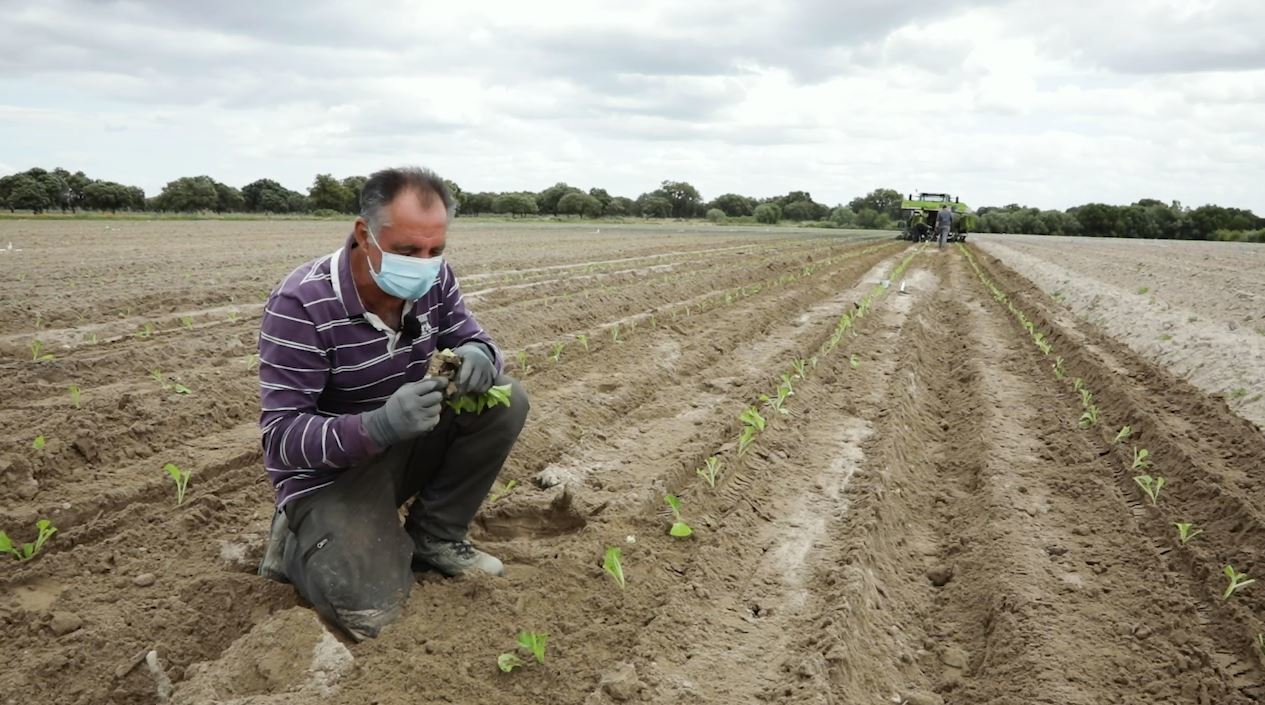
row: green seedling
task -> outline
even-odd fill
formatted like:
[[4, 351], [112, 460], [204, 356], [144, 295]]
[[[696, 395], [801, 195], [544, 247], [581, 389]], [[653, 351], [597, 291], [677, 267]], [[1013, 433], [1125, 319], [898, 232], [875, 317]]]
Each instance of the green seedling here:
[[36, 436], [32, 443], [32, 446], [35, 451], [41, 451], [45, 448], [46, 442], [45, 436], [41, 434]]
[[611, 576], [618, 586], [623, 590], [626, 586], [626, 581], [621, 561], [621, 549], [618, 547], [608, 547], [604, 557], [603, 568], [605, 572]]
[[750, 428], [754, 428], [758, 431], [763, 431], [766, 426], [766, 420], [762, 417], [754, 406], [747, 407], [740, 415], [739, 419], [744, 425]]
[[490, 494], [489, 501], [495, 503], [512, 493], [518, 484], [517, 480], [510, 480], [503, 485], [494, 486], [492, 493]]
[[469, 412], [480, 414], [488, 409], [500, 406], [509, 407], [511, 403], [512, 386], [507, 384], [494, 386], [482, 395], [468, 394], [459, 396], [445, 402], [457, 414]]
[[193, 327], [194, 322], [192, 316], [185, 315], [181, 317], [181, 323], [184, 328], [189, 329]]
[[1149, 291], [1149, 287], [1143, 286], [1144, 287], [1140, 287], [1137, 291], [1137, 294], [1142, 295], [1146, 295]]
[[1063, 358], [1061, 357], [1057, 357], [1053, 367], [1056, 379], [1061, 380], [1065, 379], [1066, 375]]
[[182, 469], [172, 463], [166, 463], [163, 468], [167, 475], [171, 477], [176, 486], [177, 496], [177, 506], [182, 505], [184, 500], [191, 471]]
[[1074, 389], [1078, 392], [1084, 387], [1084, 383], [1082, 378], [1075, 378], [1073, 383]]
[[718, 456], [713, 455], [707, 458], [703, 467], [696, 469], [696, 473], [708, 484], [710, 488], [715, 488], [719, 474], [721, 463]]
[[564, 348], [564, 344], [560, 342], [554, 345], [553, 350], [549, 357], [552, 359], [555, 364], [559, 363], [562, 352]]
[[232, 323], [236, 323], [240, 313], [236, 310], [230, 310], [228, 313], [228, 320]]
[[685, 538], [691, 536], [693, 532], [691, 527], [681, 519], [680, 507], [681, 505], [679, 498], [674, 495], [669, 493], [664, 498], [666, 504], [670, 507], [674, 521], [669, 531], [670, 535], [677, 538]]
[[796, 359], [793, 363], [794, 374], [799, 379], [805, 379], [808, 362], [803, 359]]
[[535, 658], [537, 662], [541, 664], [545, 663], [545, 656], [548, 637], [547, 633], [540, 633], [524, 631], [520, 631], [517, 636], [518, 645], [522, 648], [530, 651]]
[[1227, 600], [1237, 591], [1255, 582], [1255, 579], [1248, 578], [1246, 574], [1237, 572], [1232, 565], [1227, 564], [1223, 569], [1223, 572], [1226, 576], [1229, 582], [1223, 594], [1223, 600]]
[[1149, 456], [1149, 452], [1146, 448], [1140, 449], [1134, 447], [1134, 459], [1132, 465], [1132, 469], [1136, 470], [1150, 467], [1152, 463], [1148, 460]]
[[754, 426], [745, 426], [741, 432], [738, 441], [738, 456], [741, 457], [745, 455], [745, 453], [755, 438], [757, 431]]
[[517, 668], [523, 667], [525, 664], [519, 656], [512, 652], [506, 652], [499, 655], [497, 659], [497, 665], [500, 670], [507, 673], [511, 672]]
[[68, 389], [73, 406], [78, 410], [81, 406], [81, 390], [79, 386], [75, 384], [71, 384]]
[[611, 328], [612, 342], [618, 344], [619, 342], [619, 324], [616, 324]]
[[1199, 529], [1192, 530], [1192, 523], [1179, 523], [1181, 522], [1173, 524], [1178, 529], [1180, 544], [1185, 545], [1192, 539], [1203, 532], [1203, 530]]
[[1131, 427], [1125, 424], [1118, 433], [1113, 442], [1113, 445], [1117, 444], [1130, 437], [1132, 433]]
[[155, 381], [161, 384], [166, 385], [166, 379], [159, 369], [155, 369], [151, 371], [149, 376]]
[[811, 368], [815, 369], [818, 364], [818, 356], [814, 355], [809, 358], [809, 364]]
[[144, 339], [152, 337], [154, 330], [153, 324], [149, 322], [146, 322], [140, 331], [137, 332], [133, 335], [138, 338]]
[[1257, 649], [1260, 653], [1262, 657], [1265, 657], [1265, 633], [1258, 633], [1254, 641]]
[[1152, 506], [1157, 506], [1158, 497], [1162, 488], [1165, 484], [1165, 480], [1162, 476], [1142, 475], [1133, 477], [1133, 479], [1147, 496], [1150, 500]]
[[1097, 424], [1099, 416], [1099, 410], [1096, 405], [1090, 404], [1085, 410], [1079, 418], [1079, 426], [1083, 429], [1087, 429], [1092, 427]]
[[782, 385], [788, 389], [793, 391], [793, 384], [796, 379], [795, 374], [787, 372], [789, 373], [782, 373], [780, 377]]
[[849, 358], [849, 362], [850, 366], [854, 369], [859, 368], [860, 362], [856, 354], [852, 354]]
[[98, 337], [96, 333], [92, 332], [84, 335], [85, 341], [89, 343], [94, 345], [98, 343]]
[[29, 345], [30, 350], [33, 362], [46, 362], [54, 359], [54, 355], [50, 353], [44, 353], [45, 345], [40, 339], [33, 339]]
[[583, 348], [585, 352], [589, 352], [588, 335], [584, 334], [576, 335], [577, 340], [579, 341]]
[[531, 372], [533, 368], [531, 366], [527, 361], [527, 353], [524, 349], [517, 352], [516, 356], [518, 364], [518, 369], [521, 374], [527, 374]]
[[258, 353], [250, 355], [247, 359], [246, 364], [249, 370], [254, 371], [258, 371], [260, 367], [260, 357]]
[[1093, 394], [1086, 388], [1082, 387], [1079, 391], [1082, 401], [1083, 407], [1087, 408], [1093, 404]]
[[7, 553], [13, 555], [15, 559], [24, 562], [29, 560], [40, 553], [44, 545], [58, 530], [48, 519], [39, 519], [36, 523], [38, 534], [35, 542], [15, 545], [10, 538], [4, 531], [0, 531], [0, 554]]
[[789, 411], [783, 407], [784, 397], [771, 397], [768, 395], [763, 394], [758, 398], [776, 412], [785, 415], [789, 415]]

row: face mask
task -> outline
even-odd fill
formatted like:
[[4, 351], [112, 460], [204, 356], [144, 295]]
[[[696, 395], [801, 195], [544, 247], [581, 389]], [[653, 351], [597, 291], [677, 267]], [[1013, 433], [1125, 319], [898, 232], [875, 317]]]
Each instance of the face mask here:
[[437, 280], [443, 263], [443, 257], [419, 258], [385, 252], [381, 247], [374, 233], [367, 229], [370, 238], [381, 253], [381, 271], [374, 271], [371, 263], [370, 268], [372, 279], [383, 292], [394, 297], [410, 301], [419, 299], [428, 292]]

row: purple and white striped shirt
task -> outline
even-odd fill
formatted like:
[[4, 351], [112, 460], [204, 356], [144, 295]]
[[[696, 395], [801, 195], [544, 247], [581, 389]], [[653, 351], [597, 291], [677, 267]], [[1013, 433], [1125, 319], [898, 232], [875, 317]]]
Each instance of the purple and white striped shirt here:
[[275, 488], [277, 507], [333, 483], [340, 471], [360, 463], [380, 452], [363, 427], [361, 413], [377, 408], [404, 383], [421, 380], [431, 355], [438, 349], [453, 348], [470, 341], [480, 341], [491, 350], [498, 373], [503, 369], [503, 356], [464, 304], [455, 274], [445, 260], [436, 285], [411, 308], [421, 324], [421, 334], [409, 341], [383, 324], [374, 313], [367, 312], [352, 280], [350, 258], [355, 239], [350, 237], [342, 249], [299, 266], [269, 295], [262, 320], [259, 345], [262, 446], [265, 468]]

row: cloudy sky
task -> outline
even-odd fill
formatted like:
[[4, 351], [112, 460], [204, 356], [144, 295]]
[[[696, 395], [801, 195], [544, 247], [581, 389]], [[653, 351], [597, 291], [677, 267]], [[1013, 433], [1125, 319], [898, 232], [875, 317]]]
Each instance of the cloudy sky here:
[[539, 190], [559, 180], [633, 197], [667, 179], [691, 181], [708, 198], [730, 191], [761, 197], [801, 189], [832, 205], [877, 187], [953, 192], [972, 205], [1020, 203], [1058, 209], [1093, 200], [1125, 204], [1142, 197], [1248, 207], [1265, 214], [1265, 3], [1260, 0], [785, 0], [708, 0], [659, 2], [472, 2], [188, 0], [0, 2], [0, 174], [39, 165], [83, 169], [91, 176], [140, 185], [153, 195], [171, 178], [205, 173], [237, 187], [264, 176], [305, 191], [318, 171], [344, 176], [402, 163], [428, 164], [469, 190]]

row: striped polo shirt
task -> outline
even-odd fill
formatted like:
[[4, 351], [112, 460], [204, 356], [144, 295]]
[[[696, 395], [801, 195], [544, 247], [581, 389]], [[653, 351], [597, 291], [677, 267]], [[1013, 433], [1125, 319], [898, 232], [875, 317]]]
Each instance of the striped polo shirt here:
[[469, 341], [480, 341], [491, 351], [497, 372], [504, 368], [500, 351], [466, 307], [454, 272], [445, 260], [436, 284], [410, 307], [420, 324], [420, 333], [411, 340], [386, 326], [375, 314], [367, 311], [352, 280], [350, 256], [355, 244], [351, 236], [343, 248], [297, 267], [269, 296], [262, 319], [259, 346], [262, 445], [265, 468], [275, 488], [277, 507], [333, 483], [342, 469], [350, 468], [381, 452], [367, 434], [360, 414], [378, 407], [403, 384], [423, 379], [430, 356], [438, 349], [453, 349]]

